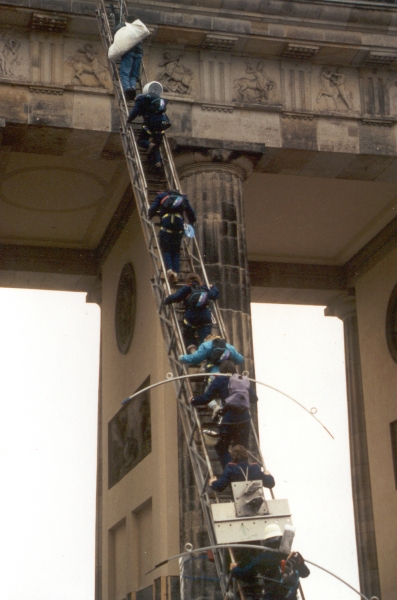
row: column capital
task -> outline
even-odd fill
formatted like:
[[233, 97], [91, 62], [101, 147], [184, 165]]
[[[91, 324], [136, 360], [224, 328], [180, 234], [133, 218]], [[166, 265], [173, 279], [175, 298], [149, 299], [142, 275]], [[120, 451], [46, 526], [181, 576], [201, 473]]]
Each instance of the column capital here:
[[224, 149], [205, 148], [201, 149], [190, 149], [187, 147], [177, 151], [174, 155], [174, 160], [179, 174], [181, 178], [200, 172], [209, 172], [222, 171], [232, 173], [236, 175], [243, 181], [248, 178], [254, 167], [254, 160], [249, 155], [239, 151]]
[[356, 305], [356, 300], [354, 290], [348, 290], [339, 295], [325, 308], [324, 313], [325, 316], [335, 316], [339, 318], [343, 321], [347, 318], [356, 314], [357, 310]]

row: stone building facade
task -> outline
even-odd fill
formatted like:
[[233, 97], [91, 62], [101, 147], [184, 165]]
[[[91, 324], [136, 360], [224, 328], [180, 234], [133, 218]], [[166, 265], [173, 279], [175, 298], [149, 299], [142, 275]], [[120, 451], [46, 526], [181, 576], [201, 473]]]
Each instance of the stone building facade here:
[[[180, 178], [200, 217], [198, 231], [212, 279], [220, 285], [231, 340], [251, 358], [249, 301], [325, 304], [327, 313], [344, 319], [353, 488], [361, 586], [363, 593], [393, 600], [396, 581], [393, 559], [396, 549], [397, 408], [393, 397], [397, 378], [395, 324], [397, 269], [396, 257], [397, 135], [397, 7], [394, 2], [338, 0], [135, 0], [130, 9], [149, 26], [151, 34], [144, 44], [144, 60], [148, 78], [161, 80], [169, 100], [170, 137]], [[102, 312], [97, 529], [97, 600], [139, 600], [173, 594], [177, 567], [172, 564], [146, 574], [155, 564], [179, 551], [190, 527], [193, 534], [197, 500], [179, 494], [177, 411], [172, 390], [156, 389], [129, 413], [120, 412], [120, 401], [147, 382], [161, 380], [168, 369], [148, 275], [151, 268], [140, 229], [118, 133], [118, 121], [106, 59], [99, 37], [93, 2], [69, 0], [8, 0], [0, 5], [0, 285], [6, 286], [87, 291], [89, 301], [101, 302]], [[126, 306], [136, 314], [134, 327], [126, 328], [123, 316]]]

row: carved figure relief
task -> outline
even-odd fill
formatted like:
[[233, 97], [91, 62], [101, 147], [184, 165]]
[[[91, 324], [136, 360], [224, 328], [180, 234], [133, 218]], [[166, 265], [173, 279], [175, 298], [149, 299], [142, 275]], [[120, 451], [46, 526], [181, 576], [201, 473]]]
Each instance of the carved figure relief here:
[[345, 84], [345, 75], [337, 70], [333, 71], [328, 68], [323, 68], [319, 76], [320, 88], [316, 102], [319, 103], [324, 97], [328, 111], [329, 110], [339, 110], [350, 111], [354, 109], [352, 92], [346, 89]]
[[98, 60], [98, 54], [94, 49], [92, 44], [86, 43], [83, 47], [78, 49], [72, 56], [68, 58], [67, 63], [73, 70], [72, 85], [77, 85], [95, 87], [106, 87], [107, 75], [107, 68]]
[[[150, 391], [145, 391], [130, 401], [127, 405], [120, 409], [116, 415], [112, 418], [108, 425], [109, 455], [109, 488], [113, 486], [151, 452], [151, 425], [150, 402]], [[137, 391], [146, 387], [150, 384], [150, 378], [147, 378], [138, 389]]]
[[20, 65], [20, 61], [18, 61], [18, 53], [20, 49], [20, 42], [13, 38], [4, 39], [4, 38], [0, 40], [0, 74], [10, 76], [15, 76], [14, 68]]
[[235, 96], [232, 101], [254, 103], [267, 103], [271, 101], [274, 92], [276, 88], [276, 83], [264, 72], [265, 64], [261, 62], [258, 62], [256, 68], [247, 63], [246, 70], [247, 74], [252, 75], [252, 78], [245, 77], [234, 80], [234, 86]]
[[169, 51], [163, 52], [163, 60], [158, 64], [165, 69], [158, 75], [158, 79], [162, 84], [165, 92], [171, 92], [179, 94], [189, 94], [191, 89], [190, 83], [193, 76], [193, 72], [183, 65], [181, 61], [185, 53], [173, 53]]

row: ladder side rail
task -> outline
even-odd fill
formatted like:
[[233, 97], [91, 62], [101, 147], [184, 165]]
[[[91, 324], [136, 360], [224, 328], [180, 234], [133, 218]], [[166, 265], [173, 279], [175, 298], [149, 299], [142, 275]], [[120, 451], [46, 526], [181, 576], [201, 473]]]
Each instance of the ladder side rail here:
[[[146, 181], [140, 156], [133, 131], [127, 124], [128, 109], [117, 67], [109, 61], [112, 78], [115, 88], [115, 98], [120, 118], [123, 148], [125, 153], [132, 186], [138, 203], [144, 237], [153, 260], [158, 284], [155, 289], [159, 292], [165, 284], [166, 290], [170, 293], [170, 287], [167, 278], [160, 279], [166, 271], [162, 254], [158, 247], [156, 231], [153, 223], [146, 218], [146, 213], [149, 206]], [[183, 397], [183, 410], [179, 407], [182, 422], [195, 478], [211, 543], [216, 543], [216, 539], [209, 498], [207, 492], [203, 492], [209, 477], [213, 476], [212, 464], [209, 458], [201, 427], [200, 421], [196, 410], [190, 407], [190, 399], [192, 392], [189, 381], [183, 380], [182, 384], [177, 391], [177, 397]], [[175, 307], [169, 307], [169, 314], [172, 318], [161, 320], [163, 331], [169, 342], [169, 358], [171, 364], [178, 365], [178, 355], [181, 351], [185, 352], [183, 338], [176, 312]], [[101, 36], [106, 52], [112, 39], [112, 34], [103, 0], [97, 0], [97, 12]], [[180, 185], [169, 144], [168, 139], [164, 136], [164, 146], [166, 157], [165, 165], [169, 166], [166, 170], [167, 180], [170, 188], [180, 189]], [[225, 579], [224, 568], [215, 552], [215, 560], [222, 589], [225, 591]], [[201, 254], [195, 238], [195, 247], [201, 272], [207, 285], [209, 284]], [[202, 458], [195, 442], [192, 427], [192, 422], [198, 433], [205, 458]], [[120, 0], [120, 14], [127, 14], [127, 8], [124, 0]], [[159, 301], [159, 313], [166, 313], [164, 305], [160, 296]], [[187, 372], [187, 367], [183, 366], [176, 371]], [[191, 254], [187, 247], [187, 254], [192, 262]], [[222, 326], [223, 320], [218, 318], [218, 323]], [[203, 464], [207, 468], [204, 474]], [[220, 316], [219, 308], [215, 308]]]
[[[161, 270], [158, 266], [157, 261], [154, 261], [158, 279], [161, 279], [161, 271], [165, 273], [165, 266], [161, 252], [155, 253], [151, 247], [151, 240], [157, 239], [156, 232], [154, 226], [148, 219], [143, 216], [142, 212], [147, 210], [149, 206], [147, 195], [147, 187], [139, 152], [136, 145], [136, 141], [131, 128], [126, 127], [126, 117], [128, 110], [123, 92], [122, 95], [122, 101], [119, 106], [124, 135], [122, 137], [131, 179], [133, 182], [136, 178], [136, 174], [131, 164], [131, 160], [128, 156], [128, 144], [126, 144], [126, 137], [133, 147], [140, 174], [143, 181], [143, 185], [139, 186], [135, 184], [134, 188], [141, 203], [141, 217], [146, 223], [147, 228], [144, 228], [146, 235], [148, 246], [152, 251], [152, 257], [157, 257], [161, 264]], [[165, 146], [168, 160], [166, 161], [170, 167], [173, 181], [178, 189], [181, 187], [173, 159], [168, 140], [165, 136]], [[177, 316], [173, 309], [174, 326], [178, 331], [178, 336], [182, 344], [181, 352], [185, 353], [184, 343]], [[209, 284], [201, 254], [196, 239], [194, 239], [200, 264], [205, 280]], [[119, 86], [117, 91], [122, 92], [122, 88], [119, 77], [119, 73], [113, 62], [111, 64], [113, 79], [117, 79]], [[108, 41], [112, 39], [108, 19], [100, 19], [106, 26]], [[124, 0], [121, 0], [120, 9], [125, 15], [128, 11]], [[218, 321], [221, 327], [221, 334], [225, 335], [225, 330], [222, 318], [218, 316]], [[199, 429], [201, 433], [201, 425], [197, 416], [196, 411], [194, 411]], [[207, 452], [205, 452], [207, 462], [210, 466], [210, 462]], [[148, 225], [152, 232], [149, 237], [147, 230]], [[166, 284], [169, 293], [171, 292], [167, 279]], [[190, 387], [190, 382], [188, 382], [190, 398], [192, 394]], [[105, 9], [101, 15], [107, 17]], [[191, 258], [191, 253], [187, 250], [187, 255]], [[215, 302], [216, 312], [220, 312]], [[203, 448], [206, 448], [204, 441], [203, 442]], [[108, 42], [105, 47], [110, 45]], [[145, 70], [143, 75], [146, 77]]]
[[[204, 477], [201, 464], [198, 458], [198, 451], [193, 436], [190, 436], [191, 425], [189, 421], [186, 417], [185, 411], [180, 411], [181, 420], [186, 441], [191, 437], [192, 440], [188, 447], [192, 467], [196, 482], [196, 486], [199, 492], [199, 497], [210, 542], [211, 545], [216, 545], [216, 537], [214, 524], [209, 499], [207, 493], [201, 491], [206, 487], [205, 484], [208, 476]], [[214, 551], [214, 557], [219, 580], [223, 594], [226, 594], [226, 581], [227, 577], [225, 573], [224, 563], [222, 564], [220, 553]]]
[[[174, 309], [173, 313], [175, 330], [173, 327], [169, 332], [167, 326], [164, 325], [164, 330], [166, 341], [170, 342], [172, 335], [175, 335], [175, 331], [178, 331], [178, 336], [175, 336], [176, 340], [179, 336], [179, 341], [180, 347], [176, 342], [176, 347], [173, 348], [175, 364], [177, 365], [178, 374], [189, 374], [186, 366], [181, 364], [178, 360], [181, 349], [185, 354], [185, 349], [180, 324], [177, 318]], [[207, 467], [211, 477], [213, 476], [213, 470], [203, 435], [200, 421], [196, 410], [191, 411], [193, 419], [197, 427]], [[190, 380], [182, 380], [183, 387], [185, 390], [185, 402], [190, 407], [190, 399], [193, 395]], [[157, 295], [159, 303], [161, 301], [159, 288], [157, 285], [155, 292]]]
[[[182, 192], [183, 191], [175, 165], [168, 137], [164, 135], [161, 151], [165, 173], [169, 189], [176, 189]], [[183, 247], [189, 257], [189, 263], [192, 267], [192, 271], [198, 271], [193, 266], [192, 256], [198, 261], [200, 270], [205, 283], [209, 287], [210, 283], [207, 275], [205, 266], [199, 246], [195, 236], [193, 240], [194, 248], [194, 252], [193, 254], [187, 246], [187, 241], [183, 239]], [[212, 305], [213, 311], [221, 336], [226, 338], [226, 331], [222, 316], [217, 302], [213, 302]], [[142, 74], [141, 78], [143, 84], [147, 83], [148, 79], [146, 71], [142, 61]]]

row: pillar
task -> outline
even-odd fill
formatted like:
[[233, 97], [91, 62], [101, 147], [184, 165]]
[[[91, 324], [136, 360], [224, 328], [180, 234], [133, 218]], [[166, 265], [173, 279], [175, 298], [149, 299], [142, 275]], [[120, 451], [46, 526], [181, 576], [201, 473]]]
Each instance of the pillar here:
[[366, 429], [365, 409], [363, 391], [356, 305], [354, 296], [347, 293], [339, 297], [325, 311], [325, 316], [336, 316], [343, 321], [344, 331], [347, 393], [351, 465], [352, 477], [352, 485], [357, 551], [361, 592], [369, 598], [374, 595], [380, 597], [379, 576], [371, 488]]
[[209, 280], [218, 287], [220, 294], [219, 301], [229, 340], [246, 359], [245, 367], [254, 378], [250, 304], [250, 288], [245, 233], [244, 210], [242, 184], [254, 167], [251, 158], [239, 152], [224, 150], [206, 150], [201, 152], [180, 152], [175, 154], [175, 160], [180, 178], [183, 192], [187, 193], [196, 211], [197, 218], [196, 229], [197, 238], [207, 270]]
[[[220, 292], [219, 304], [227, 331], [227, 339], [245, 358], [244, 368], [249, 371], [251, 377], [255, 377], [254, 371], [250, 305], [250, 288], [245, 233], [244, 210], [242, 184], [254, 167], [251, 158], [239, 152], [223, 150], [203, 150], [194, 152], [180, 148], [173, 154], [180, 178], [182, 191], [187, 194], [197, 213], [196, 234], [210, 283], [215, 284]], [[191, 542], [195, 547], [207, 545], [208, 540], [183, 434], [180, 430], [179, 439], [180, 454], [179, 475], [180, 479], [181, 519], [180, 523], [181, 543]], [[195, 576], [199, 575], [207, 578], [207, 582], [192, 581], [191, 598], [207, 597], [214, 585], [209, 580], [217, 575], [208, 562], [204, 561], [195, 572]], [[255, 423], [257, 419], [255, 411], [253, 418]]]

